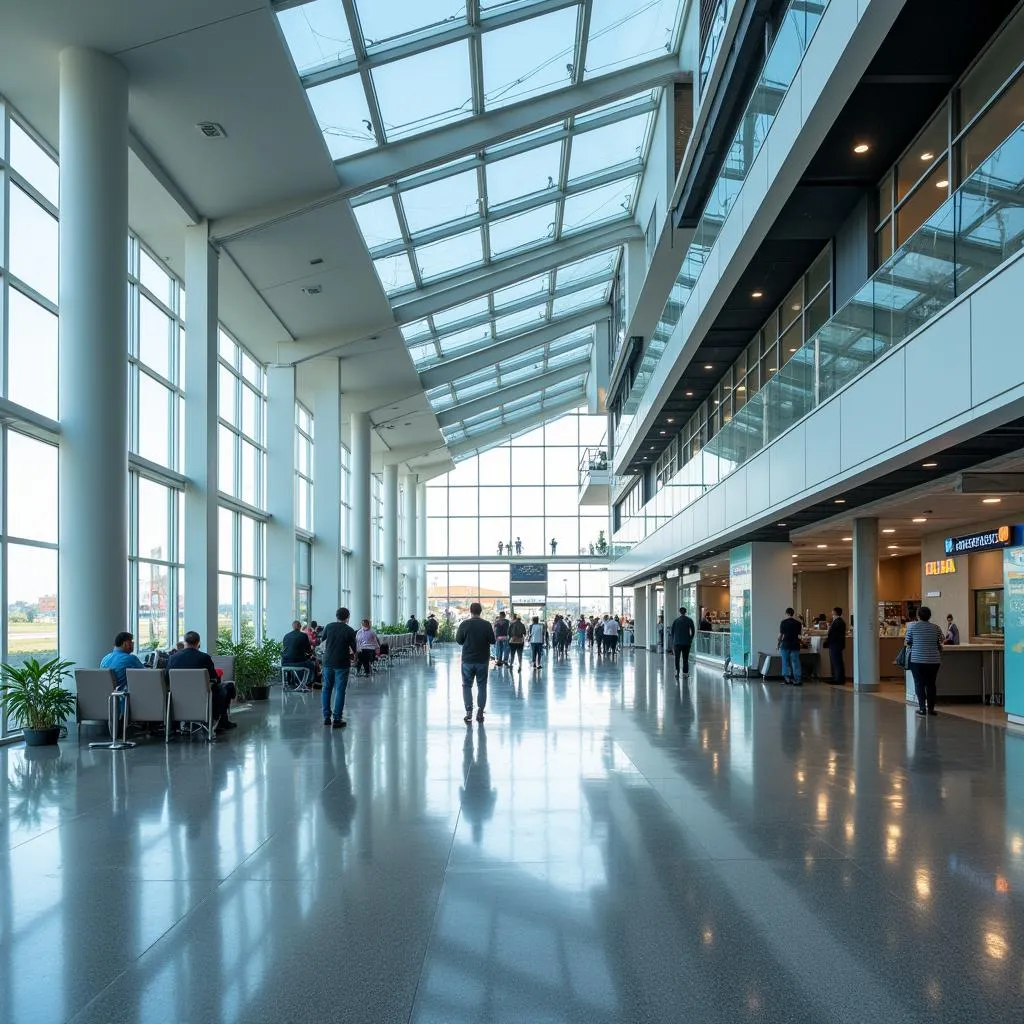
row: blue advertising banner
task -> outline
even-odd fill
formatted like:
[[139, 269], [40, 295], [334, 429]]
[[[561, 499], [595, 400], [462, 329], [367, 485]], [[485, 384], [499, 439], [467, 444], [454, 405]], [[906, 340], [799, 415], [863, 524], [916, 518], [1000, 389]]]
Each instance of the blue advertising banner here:
[[949, 556], [968, 553], [974, 551], [982, 551], [1010, 547], [1021, 543], [1021, 529], [1017, 526], [1004, 525], [989, 530], [961, 537], [949, 537], [945, 539], [944, 546], [945, 554]]
[[510, 583], [520, 583], [547, 582], [548, 576], [548, 567], [546, 563], [515, 563], [510, 566]]
[[1008, 715], [1024, 716], [1024, 547], [1013, 547], [1005, 550], [1003, 560], [1004, 590], [1004, 675], [1005, 709]]
[[751, 600], [752, 568], [752, 546], [749, 544], [730, 550], [730, 658], [733, 663], [740, 665], [747, 664], [753, 656], [752, 649]]

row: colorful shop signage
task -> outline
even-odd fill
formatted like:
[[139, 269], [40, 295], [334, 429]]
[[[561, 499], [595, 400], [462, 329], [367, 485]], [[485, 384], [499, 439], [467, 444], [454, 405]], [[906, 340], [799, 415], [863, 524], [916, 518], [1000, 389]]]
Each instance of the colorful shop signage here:
[[1004, 588], [1004, 701], [1006, 712], [1015, 719], [1020, 719], [1024, 714], [1024, 548], [1014, 547], [1005, 551], [1003, 556]]
[[925, 562], [925, 576], [938, 576], [955, 574], [957, 570], [954, 558], [948, 558], [940, 560]]
[[746, 665], [756, 658], [756, 652], [752, 651], [751, 597], [753, 548], [749, 543], [730, 551], [730, 660], [737, 665]]
[[945, 554], [948, 556], [1009, 547], [1017, 542], [1020, 531], [1020, 527], [1004, 525], [990, 530], [960, 537], [949, 537], [945, 539]]

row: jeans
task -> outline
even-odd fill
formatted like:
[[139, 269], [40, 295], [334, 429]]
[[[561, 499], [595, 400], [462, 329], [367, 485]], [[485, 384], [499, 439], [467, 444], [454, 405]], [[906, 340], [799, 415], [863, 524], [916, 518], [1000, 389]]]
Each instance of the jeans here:
[[509, 643], [507, 638], [496, 638], [495, 649], [496, 660], [498, 664], [510, 664], [509, 647]]
[[690, 644], [683, 645], [677, 644], [673, 646], [675, 669], [675, 673], [678, 677], [680, 665], [680, 656], [682, 656], [683, 670], [683, 674], [689, 674], [689, 657], [691, 648]]
[[585, 631], [577, 631], [577, 646], [579, 650], [584, 650], [586, 645], [586, 635]]
[[341, 718], [343, 714], [347, 687], [350, 669], [349, 665], [334, 668], [324, 665], [323, 670], [322, 703], [322, 711], [325, 718], [331, 714], [331, 696], [333, 690], [333, 715], [336, 720]]
[[467, 713], [471, 711], [473, 706], [473, 693], [472, 688], [475, 676], [477, 686], [477, 707], [481, 712], [485, 709], [487, 698], [488, 662], [476, 663], [462, 662], [461, 667], [464, 702]]
[[523, 643], [513, 644], [510, 643], [509, 647], [510, 653], [509, 666], [511, 667], [517, 656], [520, 668], [521, 668], [524, 645]]
[[543, 643], [531, 642], [533, 664], [537, 665], [541, 664], [541, 660], [543, 648]]
[[801, 683], [800, 651], [783, 648], [780, 651], [782, 667], [782, 674], [785, 679], [790, 679], [795, 683]]
[[426, 636], [426, 640], [428, 649], [432, 649], [435, 639], [436, 635], [427, 633]]
[[936, 663], [919, 663], [911, 661], [910, 668], [914, 680], [916, 693], [919, 705], [919, 709], [923, 712], [928, 711], [934, 711], [937, 691], [936, 683], [937, 675], [940, 666]]

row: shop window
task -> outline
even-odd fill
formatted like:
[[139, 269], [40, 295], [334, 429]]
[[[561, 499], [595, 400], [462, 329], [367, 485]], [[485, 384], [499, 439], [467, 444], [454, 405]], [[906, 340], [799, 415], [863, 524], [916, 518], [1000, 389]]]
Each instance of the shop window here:
[[948, 150], [948, 101], [937, 112], [910, 146], [897, 165], [896, 185], [897, 201], [901, 202], [907, 196], [929, 168]]
[[1024, 73], [1022, 73], [979, 119], [967, 130], [958, 145], [959, 178], [961, 182], [977, 169], [1024, 121]]
[[960, 89], [960, 126], [966, 126], [970, 123], [1020, 66], [1024, 49], [1024, 8], [1021, 8], [1013, 17], [965, 77]]
[[975, 602], [975, 611], [974, 634], [980, 636], [1003, 635], [1003, 588], [980, 590], [974, 592]]
[[901, 246], [939, 207], [948, 197], [950, 192], [949, 172], [945, 160], [931, 172], [915, 191], [900, 208], [897, 213], [897, 245]]

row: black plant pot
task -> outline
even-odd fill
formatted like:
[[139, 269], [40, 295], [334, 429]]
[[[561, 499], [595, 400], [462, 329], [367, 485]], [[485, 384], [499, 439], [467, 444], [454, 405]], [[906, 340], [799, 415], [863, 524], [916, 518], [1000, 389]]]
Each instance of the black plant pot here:
[[26, 747], [37, 747], [55, 745], [59, 742], [60, 727], [54, 727], [45, 729], [24, 729], [23, 734], [25, 741]]
[[254, 686], [250, 687], [249, 698], [252, 701], [261, 701], [269, 699], [270, 689], [269, 685], [263, 685], [261, 686]]

